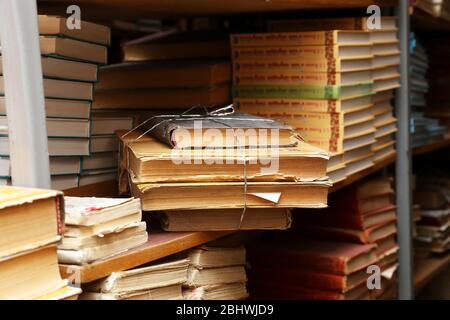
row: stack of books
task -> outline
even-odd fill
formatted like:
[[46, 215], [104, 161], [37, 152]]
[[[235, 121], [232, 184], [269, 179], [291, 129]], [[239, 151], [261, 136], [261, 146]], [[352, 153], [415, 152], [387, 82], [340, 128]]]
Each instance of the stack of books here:
[[88, 264], [100, 259], [104, 259], [118, 254], [145, 243], [148, 239], [148, 235], [146, 229], [146, 223], [142, 221], [142, 213], [139, 199], [127, 198], [101, 198], [65, 197], [65, 211], [66, 211], [64, 236], [61, 242], [58, 246], [58, 258], [60, 263], [80, 265]]
[[417, 236], [415, 239], [421, 244], [426, 247], [432, 252], [439, 253], [450, 250], [450, 203], [449, 199], [450, 189], [450, 179], [444, 174], [437, 175], [432, 173], [428, 175], [419, 176], [419, 187], [414, 192], [414, 200], [421, 208], [420, 212], [421, 218], [417, 225]]
[[367, 280], [370, 274], [366, 272], [367, 267], [377, 263], [376, 246], [371, 244], [366, 245], [337, 242], [316, 241], [299, 238], [293, 234], [281, 236], [277, 239], [257, 243], [248, 249], [249, 271], [249, 286], [250, 296], [255, 299], [324, 300], [359, 300], [372, 298]]
[[[141, 137], [142, 132], [135, 131], [131, 133], [117, 132], [121, 138], [120, 157], [121, 161], [120, 188], [122, 192], [127, 192], [130, 185], [132, 195], [141, 199], [144, 211], [165, 211], [160, 215], [164, 229], [172, 231], [180, 231], [256, 229], [287, 229], [291, 224], [291, 214], [287, 209], [295, 207], [306, 208], [322, 208], [326, 206], [328, 189], [330, 184], [326, 176], [328, 154], [323, 151], [300, 140], [290, 127], [270, 119], [238, 113], [233, 113], [223, 116], [215, 116], [211, 119], [199, 118], [158, 118], [146, 124], [151, 128], [158, 128]], [[207, 135], [214, 132], [223, 134], [223, 140]], [[206, 147], [211, 144], [215, 144], [214, 148]]]
[[204, 246], [193, 250], [188, 254], [189, 264], [187, 279], [184, 285], [183, 295], [186, 300], [238, 300], [248, 298], [248, 293], [246, 287], [247, 278], [245, 269], [246, 259], [246, 252], [244, 247], [231, 247], [227, 248]]
[[[365, 18], [339, 18], [337, 19], [309, 19], [289, 21], [273, 21], [268, 25], [272, 33], [250, 34], [237, 34], [231, 36], [233, 65], [234, 99], [241, 111], [281, 119], [299, 130], [300, 134], [306, 141], [333, 153], [329, 164], [328, 173], [333, 182], [341, 181], [349, 175], [356, 173], [373, 165], [373, 152], [371, 146], [375, 141], [375, 134], [372, 96], [374, 83], [373, 74], [374, 66], [373, 39], [371, 32], [367, 31]], [[384, 24], [391, 25], [390, 18]], [[381, 40], [386, 39], [380, 35]]]
[[56, 191], [13, 187], [0, 187], [0, 247], [0, 299], [16, 300], [21, 299], [76, 299], [81, 292], [79, 288], [69, 287], [67, 280], [62, 280], [59, 271], [56, 244], [61, 238], [64, 227], [64, 210], [62, 193]]
[[[94, 84], [98, 79], [98, 65], [107, 64], [107, 47], [110, 43], [110, 31], [108, 27], [88, 22], [81, 21], [81, 29], [68, 29], [66, 25], [66, 18], [40, 15], [39, 20], [40, 44], [42, 59], [43, 80], [47, 121], [48, 143], [50, 157], [50, 169], [52, 176], [51, 182], [54, 189], [67, 189], [83, 185], [102, 178], [104, 171], [98, 171], [98, 166], [92, 162], [103, 162], [104, 157], [92, 155], [92, 159], [88, 156], [98, 151], [99, 135], [105, 129], [105, 125], [91, 118], [91, 105], [94, 98]], [[0, 134], [0, 155], [2, 159], [0, 173], [2, 184], [8, 184], [10, 179], [9, 158], [9, 143], [7, 134]], [[0, 125], [6, 125], [6, 109], [4, 97], [0, 97]], [[0, 96], [4, 93], [2, 76], [0, 78]], [[121, 122], [117, 129], [128, 129], [129, 125], [123, 126]], [[111, 126], [116, 124], [107, 123], [108, 130], [114, 130]], [[115, 164], [108, 163], [108, 166], [115, 167]], [[0, 76], [2, 73], [2, 67], [0, 62]], [[100, 169], [105, 169], [101, 163]], [[109, 170], [110, 177], [113, 170]], [[113, 158], [109, 154], [107, 158]]]
[[117, 272], [113, 272], [110, 276], [84, 285], [83, 288], [83, 293], [80, 297], [80, 300], [183, 300], [182, 286], [187, 280], [187, 272], [190, 260], [184, 259], [179, 260], [141, 266], [141, 267], [125, 271]]
[[334, 193], [330, 195], [329, 208], [320, 211], [299, 215], [298, 220], [298, 227], [303, 235], [309, 238], [341, 241], [364, 244], [376, 244], [377, 264], [387, 276], [386, 286], [394, 285], [396, 280], [394, 275], [397, 265], [399, 247], [396, 242], [396, 207], [393, 202], [392, 178], [377, 178], [367, 180]]

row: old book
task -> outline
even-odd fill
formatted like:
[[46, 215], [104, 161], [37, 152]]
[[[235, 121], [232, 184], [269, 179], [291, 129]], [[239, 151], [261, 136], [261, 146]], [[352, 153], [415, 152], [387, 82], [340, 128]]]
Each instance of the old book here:
[[[116, 135], [98, 135], [96, 136], [91, 136], [90, 139], [90, 144], [89, 149], [90, 153], [109, 152], [117, 151], [118, 149], [118, 143]], [[89, 151], [88, 154], [86, 155], [89, 155]]]
[[262, 279], [269, 277], [271, 282], [279, 283], [281, 287], [285, 284], [308, 288], [342, 293], [346, 293], [361, 285], [367, 281], [368, 275], [365, 269], [360, 270], [347, 275], [338, 275], [306, 270], [299, 268], [287, 268], [285, 267], [277, 268], [275, 273], [273, 267], [263, 267], [255, 265], [251, 269], [248, 277]]
[[[191, 180], [200, 181], [241, 181], [245, 178], [249, 181], [266, 180], [308, 180], [326, 177], [327, 154], [321, 150], [297, 139], [296, 146], [280, 148], [259, 148], [242, 150], [230, 149], [216, 149], [212, 150], [187, 149], [181, 150], [173, 149], [151, 137], [145, 136], [139, 140], [134, 141], [141, 133], [136, 131], [126, 135], [124, 131], [116, 132], [121, 138], [121, 142], [124, 146], [122, 158], [131, 174], [132, 181], [136, 183], [153, 182], [186, 182]], [[244, 156], [250, 160], [245, 165], [245, 177], [243, 170], [244, 162], [239, 160]], [[272, 168], [270, 159], [277, 160], [276, 169], [274, 162]]]
[[[349, 68], [359, 68], [358, 64], [366, 64], [365, 60], [373, 58], [372, 47], [370, 44], [360, 45], [336, 45], [332, 44], [322, 45], [296, 45], [290, 44], [286, 46], [272, 46], [268, 45], [257, 47], [252, 46], [248, 47], [233, 46], [231, 50], [233, 62], [233, 69], [243, 66], [245, 68], [259, 68], [264, 66], [264, 62], [272, 66], [280, 66], [285, 67], [287, 62], [292, 67], [303, 70], [310, 69], [319, 71], [320, 69], [328, 71], [333, 70], [338, 71], [342, 71]], [[304, 59], [308, 59], [308, 61], [301, 62]]]
[[[245, 187], [244, 182], [221, 182], [181, 183], [145, 184], [131, 185], [131, 191], [134, 196], [141, 198], [143, 210], [150, 211], [157, 210], [226, 209], [241, 208], [245, 207], [250, 208], [289, 208], [293, 207], [306, 208], [322, 208], [326, 206], [328, 189], [330, 185], [328, 181], [317, 181], [313, 182], [248, 182]], [[199, 200], [199, 194], [206, 195]]]
[[140, 233], [146, 230], [146, 222], [140, 222], [135, 225], [126, 226], [120, 229], [113, 232], [108, 233], [104, 234], [83, 236], [77, 237], [73, 237], [65, 236], [58, 245], [58, 250], [69, 250], [80, 251], [84, 250], [89, 251], [98, 250], [95, 248], [98, 248], [106, 246], [111, 245], [115, 242], [123, 240], [127, 238], [132, 237], [137, 233]]
[[[76, 81], [71, 81], [55, 79], [50, 79], [46, 78], [43, 79], [44, 91], [45, 96], [48, 98], [71, 99], [76, 100], [93, 100], [93, 85], [92, 83]], [[4, 84], [3, 76], [0, 76], [0, 95], [4, 95]]]
[[[290, 228], [292, 221], [292, 217], [290, 211], [286, 209], [247, 209], [244, 215], [242, 209], [230, 209], [216, 210], [213, 209], [209, 210], [196, 210], [180, 211], [176, 210], [166, 211], [160, 215], [160, 219], [163, 229], [167, 231], [213, 231], [238, 230], [284, 230]], [[243, 216], [242, 223], [241, 223], [241, 216]]]
[[188, 255], [189, 265], [199, 269], [208, 268], [216, 268], [221, 267], [232, 266], [245, 265], [246, 261], [246, 254], [245, 247], [241, 246], [237, 247], [221, 247], [205, 246], [201, 246], [201, 247], [191, 250]]
[[140, 203], [139, 199], [127, 198], [105, 198], [83, 197], [75, 197], [65, 196], [65, 223], [72, 225], [80, 225], [89, 226], [98, 224], [141, 212]]
[[396, 234], [397, 230], [395, 220], [386, 221], [381, 224], [373, 226], [364, 230], [360, 230], [343, 228], [319, 226], [302, 226], [301, 231], [304, 235], [317, 239], [321, 239], [343, 241], [366, 244], [373, 243], [380, 239]]
[[338, 44], [341, 45], [366, 45], [371, 43], [370, 34], [362, 31], [332, 30], [330, 31], [295, 32], [265, 33], [243, 34], [232, 34], [230, 38], [231, 44], [234, 47], [241, 47], [250, 46], [254, 47], [263, 46], [277, 46], [322, 45]]
[[396, 216], [396, 206], [390, 204], [386, 206], [376, 210], [371, 211], [366, 214], [361, 214], [351, 212], [352, 208], [348, 208], [351, 210], [344, 210], [336, 209], [332, 206], [324, 210], [316, 211], [311, 211], [301, 215], [298, 219], [299, 223], [303, 225], [308, 225], [328, 227], [345, 228], [360, 230], [364, 230], [369, 228], [386, 222], [395, 220]]
[[[269, 71], [273, 73], [277, 72], [289, 74], [301, 73], [327, 73], [332, 74], [338, 72], [353, 72], [371, 69], [374, 63], [374, 58], [368, 57], [355, 57], [351, 56], [347, 58], [341, 56], [336, 58], [328, 57], [311, 61], [311, 60], [306, 61], [290, 59], [290, 56], [286, 55], [286, 57], [280, 55], [278, 58], [275, 53], [274, 58], [268, 54], [262, 61], [255, 53], [252, 61], [251, 50], [258, 51], [262, 50], [266, 52], [269, 50], [266, 48], [237, 48], [233, 49], [233, 53], [238, 57], [233, 59], [233, 72], [238, 72], [243, 75], [255, 75], [262, 71]], [[292, 47], [284, 47], [277, 49], [281, 51], [285, 50], [292, 54]], [[340, 47], [341, 52], [344, 48], [349, 49], [346, 47]], [[241, 53], [245, 57], [238, 58]], [[298, 47], [300, 54], [302, 47]], [[277, 52], [275, 48], [272, 52]], [[311, 49], [303, 49], [306, 51]], [[354, 47], [359, 49], [359, 47]]]
[[80, 288], [67, 285], [62, 287], [48, 293], [35, 298], [32, 300], [78, 300], [78, 296], [80, 295], [82, 291]]
[[[310, 18], [291, 20], [276, 20], [268, 21], [267, 26], [269, 31], [273, 32], [302, 31], [327, 30], [331, 29], [348, 30], [355, 30], [374, 31], [371, 25], [368, 17], [347, 17], [343, 18]], [[385, 30], [397, 30], [397, 17], [393, 16], [382, 16], [380, 19], [380, 29]]]
[[76, 40], [68, 38], [64, 38], [51, 36], [40, 36], [40, 42], [41, 54], [50, 56], [59, 57], [81, 61], [103, 64], [107, 64], [107, 47], [100, 45]]
[[137, 230], [132, 234], [122, 238], [121, 233], [117, 233], [109, 235], [111, 239], [110, 243], [100, 244], [96, 243], [94, 247], [83, 247], [83, 248], [74, 250], [58, 249], [58, 260], [60, 263], [82, 265], [87, 264], [100, 259], [104, 259], [118, 254], [143, 244], [147, 242], [148, 238], [147, 232], [144, 227], [144, 230]]
[[133, 119], [126, 117], [106, 117], [100, 116], [93, 114], [91, 120], [91, 135], [114, 135], [116, 130], [131, 130], [133, 127]]
[[[59, 79], [80, 81], [95, 82], [97, 81], [98, 66], [94, 64], [57, 58], [53, 57], [47, 57], [43, 56], [41, 59], [42, 63], [42, 68], [43, 76], [49, 78], [54, 78]], [[0, 63], [0, 75], [3, 75], [3, 70], [1, 60]]]
[[256, 297], [258, 299], [268, 299], [275, 300], [273, 299], [290, 300], [362, 300], [371, 299], [369, 290], [365, 283], [345, 293], [335, 292], [327, 290], [322, 290], [293, 285], [289, 283], [284, 283], [281, 285], [278, 283], [258, 281], [257, 283], [252, 283], [250, 287], [251, 292], [257, 292]]
[[349, 112], [372, 106], [372, 95], [362, 95], [364, 96], [350, 98], [346, 99], [330, 100], [284, 99], [286, 98], [274, 99], [244, 98], [235, 98], [234, 101], [237, 106], [239, 111], [241, 112], [271, 117], [273, 116], [294, 115], [299, 115], [305, 112], [328, 112], [332, 113], [343, 112]]
[[62, 193], [55, 191], [5, 186], [0, 188], [0, 232], [2, 236], [0, 239], [0, 259], [4, 259], [8, 257], [24, 251], [35, 249], [56, 242], [61, 239], [64, 226], [64, 213]]
[[[80, 157], [76, 156], [68, 156], [66, 157], [50, 157], [50, 174], [54, 176], [57, 175], [62, 175], [79, 174], [81, 170], [81, 164]], [[0, 177], [6, 177], [11, 178], [11, 165], [9, 157], [0, 157]]]
[[[370, 94], [372, 91], [372, 82], [369, 82], [361, 84], [348, 86], [330, 85], [321, 86], [319, 85], [237, 85], [233, 86], [233, 97], [238, 98], [278, 99], [345, 99]], [[378, 91], [388, 90], [391, 87], [397, 87], [398, 79], [394, 79], [396, 86], [391, 85], [391, 83], [379, 83]]]
[[116, 168], [118, 163], [118, 157], [117, 152], [100, 152], [98, 153], [93, 153], [89, 156], [85, 156], [81, 157], [81, 168], [83, 171], [92, 170], [105, 169]]
[[318, 241], [287, 236], [283, 239], [282, 235], [278, 240], [258, 244], [248, 249], [247, 257], [250, 263], [258, 266], [273, 267], [300, 268], [306, 270], [331, 274], [348, 275], [360, 270], [374, 263], [378, 260], [376, 253], [376, 245], [366, 245], [338, 242]]
[[79, 300], [183, 300], [182, 285], [180, 284], [174, 285], [145, 290], [128, 292], [108, 293], [89, 292], [85, 291], [80, 296]]
[[[45, 109], [47, 117], [58, 118], [72, 118], [89, 119], [90, 115], [91, 102], [89, 101], [75, 100], [59, 99], [45, 98]], [[0, 115], [6, 115], [6, 102], [4, 97], [0, 95]]]
[[193, 288], [187, 288], [183, 289], [183, 296], [185, 300], [239, 300], [246, 299], [249, 295], [245, 283], [241, 282], [236, 283], [222, 284], [210, 285]]
[[[80, 156], [85, 155], [89, 155], [89, 139], [85, 138], [54, 138], [52, 137], [48, 139], [48, 150], [50, 156], [74, 156], [78, 155]], [[7, 136], [2, 136], [0, 133], [0, 156], [9, 156], [9, 140]]]
[[66, 224], [64, 234], [68, 237], [87, 237], [97, 235], [105, 235], [111, 233], [116, 233], [121, 231], [126, 228], [134, 227], [140, 224], [142, 217], [141, 211], [134, 213], [119, 217], [103, 222], [85, 226], [83, 225], [76, 225]]
[[[4, 300], [33, 299], [44, 295], [66, 286], [66, 281], [62, 281], [59, 271], [58, 262], [55, 245], [50, 245], [27, 251], [21, 253], [6, 259], [4, 258], [0, 259], [0, 299]], [[57, 224], [52, 223], [53, 227]]]
[[297, 142], [293, 140], [295, 133], [290, 126], [284, 124], [271, 119], [240, 113], [234, 112], [230, 114], [213, 116], [206, 116], [202, 114], [195, 116], [190, 116], [156, 117], [145, 123], [141, 129], [166, 144], [174, 148], [218, 148], [249, 147], [258, 147], [262, 148], [295, 146]]
[[187, 109], [193, 106], [198, 105], [214, 106], [228, 103], [230, 99], [229, 85], [221, 85], [208, 88], [192, 88], [188, 89], [176, 88], [153, 89], [149, 90], [140, 89], [136, 90], [132, 89], [125, 89], [109, 91], [98, 91], [93, 102], [92, 109], [158, 109], [162, 110], [173, 109]]
[[187, 259], [183, 259], [175, 261], [148, 265], [141, 267], [124, 271], [114, 272], [106, 278], [102, 279], [87, 284], [82, 288], [88, 292], [108, 293], [114, 295], [130, 295], [134, 293], [142, 294], [143, 292], [158, 288], [180, 285], [186, 281], [189, 262]]
[[230, 48], [227, 38], [227, 34], [214, 33], [208, 32], [199, 31], [195, 32], [178, 32], [174, 34], [151, 40], [147, 42], [126, 44], [123, 47], [123, 51], [124, 61], [138, 61], [161, 60], [193, 59], [214, 58], [225, 58], [229, 56]]
[[235, 283], [239, 282], [244, 283], [247, 281], [247, 278], [244, 266], [230, 266], [213, 268], [209, 268], [199, 269], [192, 266], [189, 266], [187, 274], [187, 280], [183, 286], [190, 287], [199, 287], [211, 285], [222, 284]]
[[233, 83], [236, 85], [288, 85], [316, 85], [321, 86], [334, 85], [347, 86], [369, 83], [373, 78], [372, 71], [368, 70], [345, 72], [325, 72], [321, 73], [315, 72], [305, 72], [301, 70], [297, 71], [274, 71], [269, 68], [263, 70], [251, 71], [247, 71], [239, 69], [233, 71]]
[[[53, 137], [76, 138], [88, 138], [90, 135], [90, 121], [86, 119], [77, 119], [55, 118], [47, 118], [46, 121], [47, 133], [48, 137]], [[6, 116], [0, 116], [0, 125], [6, 125], [8, 124]]]
[[79, 186], [84, 186], [98, 183], [106, 181], [111, 181], [116, 179], [117, 175], [117, 170], [114, 168], [109, 168], [111, 169], [106, 169], [90, 170], [82, 172], [80, 176], [79, 177]]
[[[149, 62], [129, 63], [125, 63], [110, 65], [101, 68], [99, 81], [96, 85], [96, 90], [136, 89], [157, 88], [179, 88], [210, 87], [230, 82], [231, 78], [231, 69], [229, 61], [219, 60], [199, 60], [189, 61], [172, 60], [168, 61]], [[124, 77], [128, 80], [123, 82]]]
[[67, 18], [47, 15], [38, 15], [39, 31], [40, 35], [52, 35], [76, 39], [88, 42], [91, 42], [106, 45], [110, 45], [110, 28], [106, 26], [85, 21], [80, 21], [80, 28], [76, 29], [69, 29], [67, 26]]
[[68, 189], [77, 188], [79, 185], [79, 176], [70, 174], [71, 175], [61, 175], [51, 176], [51, 187], [56, 190], [63, 190], [63, 191]]

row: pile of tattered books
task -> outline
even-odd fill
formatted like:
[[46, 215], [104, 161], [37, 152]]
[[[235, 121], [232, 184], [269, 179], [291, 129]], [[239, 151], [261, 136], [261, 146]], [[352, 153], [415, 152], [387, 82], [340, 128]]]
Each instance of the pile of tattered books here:
[[113, 198], [65, 197], [65, 208], [66, 212], [64, 236], [61, 242], [58, 246], [58, 258], [60, 263], [80, 265], [86, 264], [118, 254], [145, 243], [148, 239], [148, 235], [146, 229], [146, 223], [142, 219], [142, 213], [139, 199], [121, 198]]
[[329, 183], [326, 173], [328, 157], [327, 153], [302, 141], [290, 127], [270, 119], [235, 112], [229, 107], [209, 113], [150, 118], [137, 130], [130, 132], [117, 132], [121, 140], [120, 157], [119, 189], [123, 193], [130, 191], [132, 195], [141, 199], [143, 211], [159, 211], [164, 229], [172, 231], [275, 229], [288, 229], [291, 223], [289, 208], [326, 208]]

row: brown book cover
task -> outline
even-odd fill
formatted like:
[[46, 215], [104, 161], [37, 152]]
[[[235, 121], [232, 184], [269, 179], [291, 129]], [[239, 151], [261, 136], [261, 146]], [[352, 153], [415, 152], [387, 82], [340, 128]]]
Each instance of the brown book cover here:
[[99, 74], [99, 82], [95, 85], [96, 91], [123, 89], [171, 88], [182, 88], [211, 87], [231, 82], [231, 69], [230, 62], [225, 60], [209, 60], [204, 60], [183, 61], [177, 60], [150, 62], [123, 63], [110, 65], [101, 68]]
[[200, 105], [213, 106], [225, 104], [231, 102], [230, 93], [230, 88], [227, 84], [218, 86], [201, 88], [169, 88], [147, 89], [126, 89], [106, 91], [97, 91], [92, 106], [93, 109], [158, 109], [162, 110], [175, 109], [180, 109], [187, 110], [193, 106]]

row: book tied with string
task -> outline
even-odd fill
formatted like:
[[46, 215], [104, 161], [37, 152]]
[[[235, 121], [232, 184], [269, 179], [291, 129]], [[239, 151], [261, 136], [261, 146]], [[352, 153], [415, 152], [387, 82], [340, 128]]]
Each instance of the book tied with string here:
[[[117, 132], [120, 142], [120, 192], [128, 192], [141, 199], [143, 211], [159, 211], [163, 228], [172, 231], [192, 231], [252, 229], [287, 229], [291, 223], [289, 208], [297, 207], [310, 208], [321, 208], [327, 206], [327, 195], [330, 184], [326, 174], [328, 154], [322, 150], [305, 143], [291, 127], [271, 119], [236, 113], [231, 106], [212, 111], [196, 112], [181, 115], [153, 117], [134, 130]], [[270, 130], [275, 130], [276, 134], [270, 137]]]

